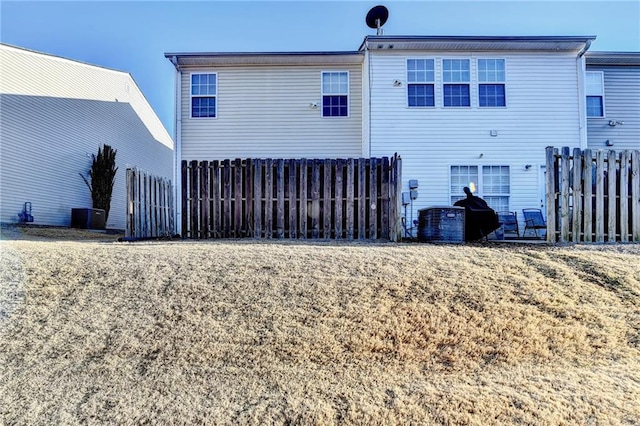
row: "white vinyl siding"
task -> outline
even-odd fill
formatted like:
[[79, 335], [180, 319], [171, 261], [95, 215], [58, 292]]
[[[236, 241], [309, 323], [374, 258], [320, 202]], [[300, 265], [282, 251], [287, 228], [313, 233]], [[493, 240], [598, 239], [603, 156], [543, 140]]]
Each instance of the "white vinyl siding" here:
[[[598, 71], [603, 73], [605, 101], [606, 105], [606, 118], [588, 117], [587, 124], [588, 148], [595, 149], [613, 149], [617, 150], [632, 149], [640, 149], [640, 99], [640, 66], [593, 66], [587, 65], [587, 72]], [[624, 124], [613, 127], [609, 126], [609, 120], [622, 121]], [[609, 148], [606, 141], [613, 145]]]
[[93, 156], [104, 143], [117, 150], [116, 160], [118, 167], [107, 228], [124, 229], [126, 216], [125, 174], [127, 165], [137, 166], [154, 174], [172, 179], [173, 161], [173, 142], [129, 74], [56, 57], [0, 45], [0, 61], [2, 65], [2, 77], [0, 81], [0, 138], [2, 145], [0, 160], [0, 222], [16, 222], [25, 202], [32, 202], [34, 224], [70, 226], [71, 208], [91, 208], [92, 204], [89, 190], [79, 174], [87, 175]]
[[[545, 147], [550, 145], [561, 146], [580, 146], [580, 121], [576, 55], [569, 53], [530, 53], [504, 52], [485, 54], [467, 52], [471, 59], [471, 99], [477, 99], [477, 58], [504, 58], [508, 76], [508, 108], [480, 108], [474, 100], [468, 108], [406, 108], [406, 90], [402, 87], [396, 87], [389, 83], [405, 76], [407, 59], [416, 57], [415, 52], [370, 52], [371, 67], [371, 156], [380, 156], [398, 152], [403, 158], [403, 186], [410, 178], [420, 181], [419, 196], [413, 205], [415, 210], [429, 206], [450, 204], [449, 171], [450, 165], [502, 165], [510, 167], [510, 210], [520, 212], [521, 208], [540, 207], [539, 166], [545, 164]], [[437, 62], [445, 58], [459, 59], [466, 56], [464, 51], [452, 55], [442, 52], [420, 52], [426, 57], [434, 57]], [[436, 99], [442, 99], [441, 85], [436, 83]], [[442, 81], [441, 70], [436, 66], [436, 82]]]
[[[183, 71], [181, 83], [181, 153], [184, 160], [207, 160], [234, 158], [317, 158], [360, 157], [362, 152], [363, 131], [362, 124], [362, 63], [350, 65], [341, 64], [333, 69], [327, 65], [255, 66], [231, 66], [212, 69], [200, 68]], [[217, 120], [190, 120], [189, 73], [213, 73], [217, 73]], [[330, 71], [349, 72], [349, 116], [338, 119], [322, 118], [321, 73]]]

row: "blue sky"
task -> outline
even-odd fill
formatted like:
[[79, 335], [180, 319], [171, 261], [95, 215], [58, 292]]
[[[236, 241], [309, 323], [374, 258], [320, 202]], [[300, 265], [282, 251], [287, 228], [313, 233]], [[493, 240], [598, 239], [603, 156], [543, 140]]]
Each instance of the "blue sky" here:
[[594, 35], [598, 37], [589, 50], [640, 51], [640, 0], [606, 1], [575, 0], [571, 1], [510, 0], [496, 1], [475, 0], [417, 1], [194, 1], [187, 2], [165, 1], [10, 1], [0, 0], [0, 40], [5, 43], [128, 72], [132, 75], [170, 134], [174, 132], [174, 68], [164, 56], [164, 52], [313, 51], [356, 50], [365, 36], [376, 34], [364, 24], [366, 13], [373, 5], [384, 4], [389, 10], [389, 19], [384, 28], [386, 35]]

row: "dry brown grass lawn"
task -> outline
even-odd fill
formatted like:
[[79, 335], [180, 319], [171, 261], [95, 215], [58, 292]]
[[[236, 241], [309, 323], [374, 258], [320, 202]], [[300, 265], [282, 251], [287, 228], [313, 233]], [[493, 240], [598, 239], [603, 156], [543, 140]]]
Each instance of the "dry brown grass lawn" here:
[[5, 312], [0, 318], [0, 423], [7, 424], [351, 424], [581, 424], [640, 424], [640, 245], [568, 247], [481, 245], [447, 246], [408, 244], [318, 244], [249, 242], [175, 243], [118, 243], [3, 241], [0, 302]]

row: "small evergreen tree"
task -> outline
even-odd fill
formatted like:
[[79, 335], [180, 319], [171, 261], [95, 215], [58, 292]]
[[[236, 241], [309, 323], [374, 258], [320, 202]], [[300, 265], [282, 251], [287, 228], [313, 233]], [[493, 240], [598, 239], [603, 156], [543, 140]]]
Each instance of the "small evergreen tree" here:
[[91, 168], [89, 171], [90, 182], [84, 175], [80, 174], [91, 193], [93, 208], [105, 210], [105, 224], [109, 215], [110, 206], [114, 183], [117, 170], [115, 157], [118, 150], [114, 150], [108, 145], [104, 144], [103, 149], [99, 148], [97, 156], [93, 154], [93, 160]]

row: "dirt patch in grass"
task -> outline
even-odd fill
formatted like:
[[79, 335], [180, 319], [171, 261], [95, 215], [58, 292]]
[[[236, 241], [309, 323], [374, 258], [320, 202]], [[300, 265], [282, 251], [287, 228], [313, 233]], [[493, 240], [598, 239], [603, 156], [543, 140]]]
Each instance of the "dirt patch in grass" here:
[[0, 240], [8, 240], [57, 241], [97, 241], [112, 242], [124, 237], [124, 233], [119, 230], [92, 230], [62, 227], [14, 224], [2, 223], [0, 226]]
[[24, 271], [23, 295], [0, 329], [0, 423], [184, 423], [243, 424], [634, 424], [640, 423], [640, 246], [632, 245], [574, 247], [369, 244], [365, 245], [241, 242], [188, 243], [102, 243], [3, 241], [0, 250], [12, 250]]

